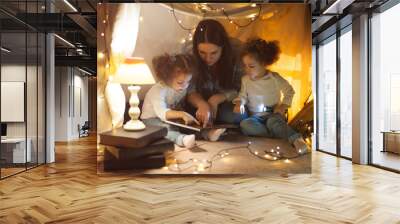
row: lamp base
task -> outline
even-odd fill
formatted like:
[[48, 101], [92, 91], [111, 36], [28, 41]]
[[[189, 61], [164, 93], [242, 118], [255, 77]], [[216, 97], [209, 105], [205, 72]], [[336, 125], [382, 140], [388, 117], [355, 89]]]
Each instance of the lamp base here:
[[144, 130], [146, 126], [145, 125], [142, 121], [138, 120], [132, 120], [128, 121], [128, 122], [124, 124], [124, 127], [123, 125], [124, 130], [129, 131], [139, 131]]

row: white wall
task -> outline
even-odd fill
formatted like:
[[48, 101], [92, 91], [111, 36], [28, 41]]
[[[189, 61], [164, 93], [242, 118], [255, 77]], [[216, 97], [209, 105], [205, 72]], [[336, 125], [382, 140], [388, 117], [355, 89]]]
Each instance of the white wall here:
[[79, 138], [78, 128], [78, 124], [83, 125], [88, 119], [88, 78], [83, 76], [81, 72], [75, 68], [69, 67], [56, 67], [55, 76], [56, 81], [55, 84], [56, 88], [55, 95], [55, 141], [67, 141]]
[[[33, 162], [36, 162], [37, 154], [39, 152], [39, 164], [44, 162], [44, 131], [44, 116], [43, 112], [44, 108], [44, 88], [42, 68], [28, 65], [27, 67], [23, 64], [3, 64], [1, 67], [1, 81], [11, 81], [26, 82], [26, 107], [22, 110], [26, 110], [27, 118], [26, 122], [7, 122], [7, 137], [12, 138], [25, 138], [25, 134], [30, 139]], [[1, 108], [1, 110], [8, 110], [11, 108]]]

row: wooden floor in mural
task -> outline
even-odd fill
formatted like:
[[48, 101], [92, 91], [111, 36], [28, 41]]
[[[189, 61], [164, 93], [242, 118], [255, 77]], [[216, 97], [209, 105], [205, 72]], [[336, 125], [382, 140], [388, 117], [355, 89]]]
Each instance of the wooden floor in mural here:
[[92, 137], [67, 144], [58, 144], [56, 151], [56, 163], [40, 167], [0, 181], [0, 223], [173, 223], [386, 223], [400, 223], [400, 175], [368, 166], [354, 165], [349, 161], [318, 152], [312, 152], [312, 174], [299, 174], [283, 177], [279, 175], [266, 177], [244, 175], [232, 177], [200, 176], [156, 176], [135, 177], [121, 173], [98, 176], [96, 165], [96, 139]]
[[[222, 140], [217, 142], [201, 141], [197, 141], [197, 146], [191, 149], [181, 148], [175, 145], [175, 152], [167, 153], [167, 165], [159, 169], [155, 169], [132, 171], [119, 171], [120, 173], [141, 174], [235, 174], [253, 174], [262, 175], [277, 174], [298, 173], [311, 173], [311, 154], [302, 155], [298, 155], [295, 150], [287, 141], [278, 139], [258, 138], [251, 138], [232, 132], [231, 134], [224, 136]], [[104, 150], [101, 146], [98, 151], [98, 174], [107, 176], [109, 172], [105, 172], [103, 168], [103, 160]], [[273, 160], [273, 156], [269, 156], [267, 161], [263, 155], [264, 150], [270, 151], [272, 149], [279, 152], [282, 157], [291, 159], [281, 159]]]

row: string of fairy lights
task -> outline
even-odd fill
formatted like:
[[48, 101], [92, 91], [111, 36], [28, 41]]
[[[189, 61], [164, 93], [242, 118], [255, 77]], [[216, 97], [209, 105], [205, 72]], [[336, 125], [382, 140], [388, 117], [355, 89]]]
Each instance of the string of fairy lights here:
[[[253, 8], [259, 7], [258, 8], [258, 12], [254, 14], [250, 14], [249, 19], [249, 20], [246, 24], [242, 24], [238, 23], [235, 19], [233, 19], [225, 9], [226, 8], [215, 8], [211, 5], [206, 3], [195, 3], [198, 7], [203, 8], [203, 20], [206, 15], [208, 11], [219, 13], [223, 16], [230, 22], [228, 23], [235, 25], [235, 29], [244, 28], [250, 25], [258, 19], [260, 18], [262, 9], [262, 4], [259, 4], [253, 3], [249, 5]], [[184, 25], [182, 20], [177, 17], [174, 5], [174, 4], [171, 3], [171, 7], [170, 11], [180, 28], [186, 31], [188, 31], [188, 37], [181, 40], [181, 43], [185, 43], [187, 41], [192, 41], [193, 37], [193, 34], [196, 28], [196, 26], [189, 27]]]
[[[245, 24], [241, 24], [232, 18], [224, 8], [214, 8], [206, 3], [198, 3], [196, 4], [202, 5], [206, 5], [211, 8], [208, 10], [210, 10], [221, 13], [229, 22], [229, 23], [233, 24], [238, 28], [243, 28], [248, 26], [259, 18], [261, 14], [262, 9], [262, 5], [254, 3], [250, 6], [254, 8], [258, 6], [258, 13], [249, 15], [249, 21]], [[182, 20], [178, 18], [175, 12], [176, 11], [174, 6], [175, 5], [171, 3], [171, 10], [170, 10], [173, 15], [175, 20], [182, 29], [188, 31], [194, 31], [196, 27], [197, 26], [190, 27], [190, 28], [184, 25], [183, 24]], [[203, 14], [203, 18], [205, 17], [206, 13], [205, 11]]]
[[[173, 160], [173, 162], [163, 168], [165, 170], [176, 173], [180, 173], [190, 171], [194, 174], [198, 174], [203, 172], [208, 171], [212, 168], [214, 163], [233, 154], [230, 151], [242, 149], [246, 149], [249, 153], [258, 158], [264, 160], [272, 161], [276, 161], [280, 160], [286, 163], [290, 163], [292, 158], [293, 159], [301, 156], [301, 154], [291, 157], [287, 157], [281, 150], [280, 146], [276, 146], [275, 148], [265, 149], [253, 149], [251, 140], [247, 144], [220, 150], [209, 158], [207, 159], [202, 159], [190, 158], [184, 161], [181, 161], [175, 158]], [[189, 149], [185, 149], [181, 150], [172, 152], [171, 156], [174, 157], [178, 154]], [[203, 145], [208, 143], [204, 143]]]

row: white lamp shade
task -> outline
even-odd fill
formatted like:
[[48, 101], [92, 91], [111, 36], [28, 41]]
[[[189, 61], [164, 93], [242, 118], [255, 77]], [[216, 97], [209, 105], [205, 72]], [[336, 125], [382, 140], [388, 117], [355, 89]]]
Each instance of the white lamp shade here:
[[156, 83], [151, 72], [148, 66], [145, 62], [143, 58], [139, 58], [135, 57], [135, 58], [130, 57], [132, 58], [127, 58], [125, 59], [123, 64], [121, 64], [117, 70], [116, 76], [113, 78], [113, 82], [121, 83], [122, 84], [129, 84], [140, 85], [152, 84]]

